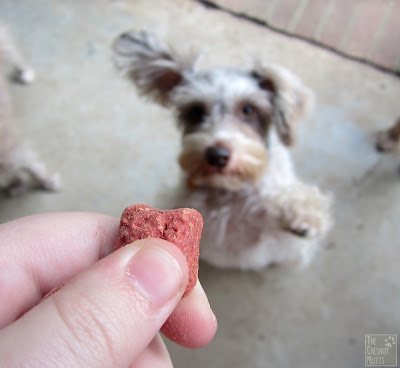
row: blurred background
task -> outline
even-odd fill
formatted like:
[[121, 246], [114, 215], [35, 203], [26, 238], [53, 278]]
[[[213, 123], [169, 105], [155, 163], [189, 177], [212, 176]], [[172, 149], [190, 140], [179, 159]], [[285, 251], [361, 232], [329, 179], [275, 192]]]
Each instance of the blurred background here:
[[258, 273], [219, 270], [202, 263], [200, 267], [200, 279], [219, 322], [217, 336], [207, 347], [199, 350], [188, 350], [166, 341], [176, 368], [222, 367], [327, 368], [364, 366], [364, 336], [368, 333], [400, 333], [400, 226], [400, 177], [398, 173], [399, 156], [378, 154], [374, 149], [375, 133], [390, 126], [400, 114], [400, 43], [399, 2], [388, 0], [252, 0], [248, 1], [220, 0], [203, 2], [192, 0], [91, 0], [0, 0], [0, 17], [6, 23], [28, 61], [36, 71], [36, 81], [29, 87], [10, 85], [17, 117], [16, 123], [23, 136], [27, 138], [51, 171], [60, 173], [63, 188], [57, 193], [32, 192], [16, 198], [0, 197], [0, 223], [31, 214], [52, 211], [93, 211], [119, 217], [125, 207], [134, 203], [145, 203], [161, 208], [167, 207], [179, 180], [178, 156], [180, 135], [170, 112], [138, 96], [135, 89], [116, 72], [111, 61], [111, 43], [116, 36], [129, 29], [150, 30], [183, 53], [199, 52], [199, 68], [221, 65], [249, 68], [258, 60], [280, 64], [290, 69], [315, 91], [317, 101], [315, 112], [300, 128], [298, 142], [292, 153], [299, 176], [335, 196], [335, 226], [312, 265], [302, 272], [278, 266]]

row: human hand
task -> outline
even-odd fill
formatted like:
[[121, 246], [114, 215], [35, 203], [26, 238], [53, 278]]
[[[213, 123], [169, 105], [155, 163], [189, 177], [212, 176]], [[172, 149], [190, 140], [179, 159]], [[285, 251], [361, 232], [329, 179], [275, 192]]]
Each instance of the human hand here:
[[[185, 347], [196, 348], [206, 345], [214, 336], [217, 326], [215, 317], [210, 308], [205, 294], [199, 282], [191, 293], [181, 300], [188, 278], [188, 269], [185, 258], [177, 247], [160, 239], [144, 239], [112, 252], [120, 223], [118, 219], [92, 213], [53, 213], [27, 217], [0, 225], [0, 366], [5, 367], [145, 367], [158, 368], [172, 366], [168, 352], [158, 332], [160, 330], [173, 341]], [[66, 285], [40, 302], [45, 295], [66, 280]]]

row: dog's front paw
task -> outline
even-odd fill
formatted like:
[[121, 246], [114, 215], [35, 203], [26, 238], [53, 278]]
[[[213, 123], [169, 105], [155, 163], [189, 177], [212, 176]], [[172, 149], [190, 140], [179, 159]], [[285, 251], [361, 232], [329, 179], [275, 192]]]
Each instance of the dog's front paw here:
[[286, 196], [282, 210], [282, 217], [283, 227], [294, 234], [301, 237], [315, 237], [324, 236], [330, 228], [332, 223], [330, 209], [332, 200], [330, 196], [327, 196], [320, 192], [318, 188], [301, 184], [294, 187]]

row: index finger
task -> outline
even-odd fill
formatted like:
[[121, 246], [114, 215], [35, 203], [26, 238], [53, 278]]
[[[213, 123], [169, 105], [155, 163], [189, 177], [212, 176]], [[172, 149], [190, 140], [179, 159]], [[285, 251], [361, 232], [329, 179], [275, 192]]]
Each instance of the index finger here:
[[99, 214], [70, 212], [72, 213], [50, 213], [26, 217], [0, 225], [0, 278], [1, 282], [0, 299], [7, 302], [0, 304], [0, 329], [11, 323], [21, 315], [34, 306], [53, 288], [70, 279], [100, 259], [112, 252], [118, 230], [119, 220], [115, 218]]

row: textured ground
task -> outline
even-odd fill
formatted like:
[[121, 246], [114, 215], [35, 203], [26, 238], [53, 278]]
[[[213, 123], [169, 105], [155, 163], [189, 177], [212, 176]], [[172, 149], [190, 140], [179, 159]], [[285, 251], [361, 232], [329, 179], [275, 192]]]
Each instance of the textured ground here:
[[312, 368], [362, 367], [364, 363], [364, 333], [399, 333], [400, 228], [398, 224], [400, 213], [400, 179], [396, 171], [399, 160], [390, 156], [380, 156], [373, 150], [373, 135], [377, 130], [387, 126], [399, 115], [400, 79], [367, 66], [344, 58], [306, 42], [285, 36], [223, 12], [206, 8], [197, 2], [180, 0], [122, 1], [1, 0], [0, 16], [7, 22], [37, 72], [37, 81], [30, 87], [12, 86], [20, 128], [53, 171], [58, 171], [63, 178], [63, 190], [58, 194], [33, 193], [17, 199], [0, 198], [0, 222], [38, 212], [72, 210], [95, 211], [118, 216], [127, 205], [143, 202], [161, 208], [169, 199], [162, 196], [176, 184], [179, 135], [169, 112], [139, 98], [131, 87], [117, 75], [111, 63], [110, 44], [117, 34], [130, 28], [151, 30], [167, 39], [179, 49], [202, 51], [200, 67], [223, 64], [250, 67], [254, 59], [260, 58], [289, 67], [314, 89], [318, 99], [315, 113], [301, 129], [298, 146], [293, 151], [299, 175], [334, 193], [336, 224], [319, 256], [309, 269], [300, 274], [280, 267], [258, 273], [223, 272], [201, 264], [200, 278], [219, 321], [219, 329], [215, 340], [206, 348], [193, 352], [168, 343], [175, 366], [179, 368], [215, 367]]

